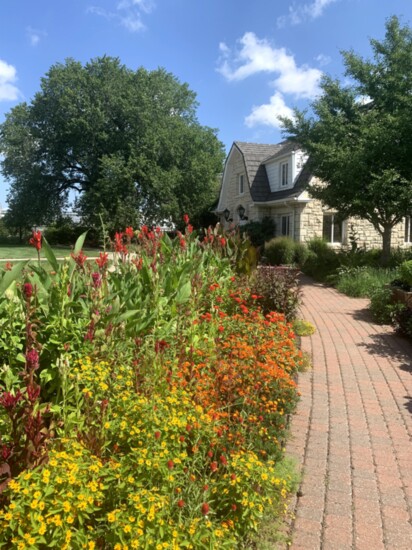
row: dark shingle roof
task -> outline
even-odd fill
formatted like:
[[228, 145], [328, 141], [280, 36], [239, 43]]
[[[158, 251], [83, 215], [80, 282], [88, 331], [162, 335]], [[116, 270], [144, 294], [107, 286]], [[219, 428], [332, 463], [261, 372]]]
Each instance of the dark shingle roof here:
[[237, 141], [233, 143], [238, 149], [242, 155], [244, 160], [252, 198], [256, 202], [263, 202], [291, 197], [300, 193], [307, 182], [310, 178], [310, 174], [306, 173], [304, 178], [305, 167], [302, 171], [297, 180], [293, 189], [271, 192], [264, 163], [277, 158], [292, 151], [297, 146], [293, 142], [287, 141], [274, 145], [239, 142]]

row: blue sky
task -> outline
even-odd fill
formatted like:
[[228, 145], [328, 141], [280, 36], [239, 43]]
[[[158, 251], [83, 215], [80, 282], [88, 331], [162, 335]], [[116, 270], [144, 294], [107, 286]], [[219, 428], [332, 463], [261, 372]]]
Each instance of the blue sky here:
[[[110, 0], [0, 0], [0, 124], [11, 107], [23, 101], [29, 102], [40, 88], [40, 80], [52, 65], [69, 57], [85, 62], [105, 54], [117, 57], [130, 69], [163, 67], [196, 92], [199, 102], [198, 117], [202, 124], [218, 129], [218, 135], [228, 151], [233, 140], [267, 143], [276, 143], [282, 139], [277, 119], [278, 114], [290, 114], [293, 107], [305, 108], [316, 97], [319, 80], [323, 72], [344, 80], [340, 51], [351, 49], [365, 57], [370, 57], [370, 38], [384, 38], [385, 20], [392, 15], [398, 15], [404, 24], [412, 25], [412, 0]], [[4, 207], [8, 184], [0, 177], [0, 204]]]

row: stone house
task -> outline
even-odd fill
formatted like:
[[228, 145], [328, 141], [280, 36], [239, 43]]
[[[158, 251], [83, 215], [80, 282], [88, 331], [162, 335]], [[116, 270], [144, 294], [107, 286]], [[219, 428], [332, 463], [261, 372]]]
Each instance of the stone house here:
[[[357, 218], [340, 220], [336, 213], [318, 200], [310, 197], [310, 186], [315, 181], [307, 167], [307, 156], [292, 142], [286, 141], [275, 145], [234, 142], [227, 157], [223, 174], [219, 200], [216, 210], [222, 224], [227, 227], [233, 224], [243, 225], [250, 221], [258, 221], [270, 216], [275, 222], [276, 236], [288, 236], [299, 242], [307, 242], [315, 237], [322, 237], [337, 248], [350, 246], [350, 236], [355, 234], [358, 246], [369, 248], [382, 247], [382, 239], [380, 235], [368, 221]], [[411, 217], [394, 228], [392, 234], [392, 247], [403, 247], [411, 245], [412, 241]]]

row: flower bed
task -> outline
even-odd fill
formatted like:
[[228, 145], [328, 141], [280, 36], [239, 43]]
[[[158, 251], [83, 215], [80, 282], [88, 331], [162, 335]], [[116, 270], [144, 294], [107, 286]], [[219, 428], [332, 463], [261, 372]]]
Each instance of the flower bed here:
[[242, 242], [210, 230], [201, 241], [186, 220], [186, 231], [173, 240], [146, 227], [136, 233], [130, 228], [115, 237], [115, 270], [110, 272], [108, 256], [102, 253], [94, 265], [85, 261], [79, 240], [70, 261], [58, 266], [45, 240], [37, 250], [43, 250], [55, 272], [49, 273], [37, 265], [14, 267], [2, 274], [0, 308], [9, 325], [0, 342], [2, 369], [0, 381], [0, 448], [0, 547], [31, 548], [233, 548], [248, 539], [269, 507], [281, 512], [292, 481], [278, 474], [277, 465], [282, 456], [282, 443], [286, 434], [286, 416], [292, 412], [299, 396], [293, 378], [303, 358], [296, 347], [292, 329], [281, 314], [261, 315], [258, 297], [240, 291], [234, 268], [242, 254]]

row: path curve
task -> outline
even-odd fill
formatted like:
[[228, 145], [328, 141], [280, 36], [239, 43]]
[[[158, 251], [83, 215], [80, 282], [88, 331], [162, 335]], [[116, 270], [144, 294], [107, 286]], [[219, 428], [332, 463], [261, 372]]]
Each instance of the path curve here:
[[302, 348], [312, 356], [313, 369], [299, 376], [299, 389], [302, 395], [297, 412], [291, 423], [291, 439], [288, 445], [288, 454], [295, 457], [303, 469], [303, 478], [297, 500], [292, 529], [292, 550], [412, 550], [412, 345], [387, 326], [381, 326], [374, 323], [367, 308], [368, 300], [350, 298], [304, 277], [302, 281], [303, 296], [302, 317], [315, 325], [317, 330], [313, 336], [302, 338]]

